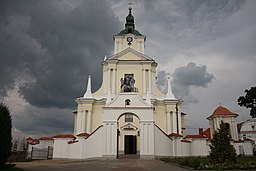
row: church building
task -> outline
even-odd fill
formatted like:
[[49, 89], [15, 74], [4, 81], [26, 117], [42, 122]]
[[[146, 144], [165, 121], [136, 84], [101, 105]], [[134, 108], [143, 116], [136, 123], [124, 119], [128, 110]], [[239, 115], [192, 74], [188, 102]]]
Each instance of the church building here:
[[[237, 129], [235, 120], [237, 115], [223, 108], [218, 109], [209, 117], [210, 127], [207, 134], [203, 130], [197, 135], [186, 135], [186, 130], [184, 124], [184, 118], [186, 114], [181, 111], [181, 101], [176, 99], [172, 91], [170, 77], [167, 81], [168, 85], [168, 90], [166, 94], [161, 93], [157, 86], [157, 63], [154, 58], [150, 57], [145, 54], [145, 48], [146, 36], [136, 30], [131, 6], [129, 9], [129, 13], [127, 17], [124, 30], [113, 36], [114, 43], [114, 55], [105, 58], [102, 62], [102, 69], [103, 75], [101, 87], [94, 93], [91, 92], [91, 85], [94, 79], [89, 76], [86, 91], [84, 95], [76, 99], [77, 108], [74, 114], [74, 130], [73, 135], [59, 135], [52, 137], [54, 139], [53, 148], [53, 159], [79, 159], [98, 158], [117, 159], [122, 155], [133, 154], [138, 156], [142, 159], [151, 159], [166, 156], [207, 156], [210, 150], [209, 146], [212, 135], [218, 128], [219, 122], [223, 120], [229, 124], [232, 137], [235, 141], [238, 141]], [[244, 149], [250, 149], [250, 142], [248, 142], [245, 148], [244, 142], [240, 142], [237, 146], [237, 152], [240, 147]], [[245, 154], [253, 154], [249, 151], [245, 150]]]
[[[87, 85], [87, 89], [84, 95], [76, 99], [77, 109], [74, 113], [74, 137], [76, 137], [72, 143], [66, 144], [70, 148], [79, 144], [80, 148], [76, 147], [77, 154], [70, 149], [65, 156], [65, 158], [86, 158], [87, 152], [83, 153], [82, 149], [88, 148], [93, 151], [99, 150], [98, 155], [89, 157], [100, 157], [115, 158], [120, 154], [136, 154], [142, 157], [155, 157], [156, 153], [155, 149], [158, 144], [157, 131], [163, 136], [171, 141], [170, 134], [177, 135], [181, 137], [185, 130], [184, 125], [184, 118], [185, 114], [181, 112], [181, 102], [172, 94], [170, 78], [168, 78], [168, 90], [167, 94], [161, 93], [157, 87], [156, 72], [157, 62], [152, 58], [145, 54], [145, 48], [146, 36], [135, 29], [135, 25], [131, 7], [129, 7], [129, 13], [126, 19], [125, 28], [119, 33], [113, 36], [114, 44], [114, 56], [106, 57], [102, 63], [102, 69], [103, 75], [101, 87], [94, 93], [91, 92], [91, 85], [94, 79], [89, 76]], [[57, 154], [64, 151], [61, 145], [54, 145], [54, 157], [62, 158], [63, 154]], [[56, 139], [54, 144], [59, 141], [61, 139]], [[93, 146], [87, 145], [87, 142], [92, 144]], [[172, 148], [169, 144], [167, 148]], [[97, 146], [98, 142], [101, 145]]]

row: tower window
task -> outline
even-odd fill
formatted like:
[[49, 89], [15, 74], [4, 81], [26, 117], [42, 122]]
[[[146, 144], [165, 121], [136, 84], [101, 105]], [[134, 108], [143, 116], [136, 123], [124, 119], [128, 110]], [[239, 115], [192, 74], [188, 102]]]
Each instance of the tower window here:
[[133, 122], [133, 115], [131, 114], [125, 114], [125, 122]]

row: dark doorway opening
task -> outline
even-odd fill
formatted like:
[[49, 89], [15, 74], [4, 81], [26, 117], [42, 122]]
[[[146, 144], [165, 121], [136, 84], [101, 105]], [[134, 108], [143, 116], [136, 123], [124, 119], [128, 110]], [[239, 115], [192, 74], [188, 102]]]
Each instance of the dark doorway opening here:
[[137, 137], [133, 135], [125, 135], [125, 140], [124, 144], [125, 148], [124, 150], [124, 154], [136, 154], [137, 152]]

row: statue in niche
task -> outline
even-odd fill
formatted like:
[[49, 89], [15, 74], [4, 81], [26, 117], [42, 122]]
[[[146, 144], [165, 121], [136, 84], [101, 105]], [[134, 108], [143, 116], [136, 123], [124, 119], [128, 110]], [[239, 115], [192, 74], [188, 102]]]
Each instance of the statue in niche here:
[[123, 79], [122, 77], [121, 80], [121, 88], [122, 92], [135, 92], [136, 90], [136, 88], [134, 86], [135, 83], [134, 74], [125, 74]]

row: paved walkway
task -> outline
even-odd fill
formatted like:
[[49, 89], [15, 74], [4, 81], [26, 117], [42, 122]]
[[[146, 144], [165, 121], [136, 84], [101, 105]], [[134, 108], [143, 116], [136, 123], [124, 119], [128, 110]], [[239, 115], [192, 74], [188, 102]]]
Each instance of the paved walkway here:
[[167, 171], [171, 170], [176, 171], [184, 171], [189, 169], [187, 169], [181, 168], [164, 162], [159, 160], [152, 160], [130, 159], [121, 159], [119, 160], [43, 160], [27, 162], [17, 162], [17, 167], [23, 168], [26, 171], [49, 171], [47, 170], [56, 171], [79, 171], [77, 170], [86, 171], [120, 171], [118, 170], [125, 171]]

